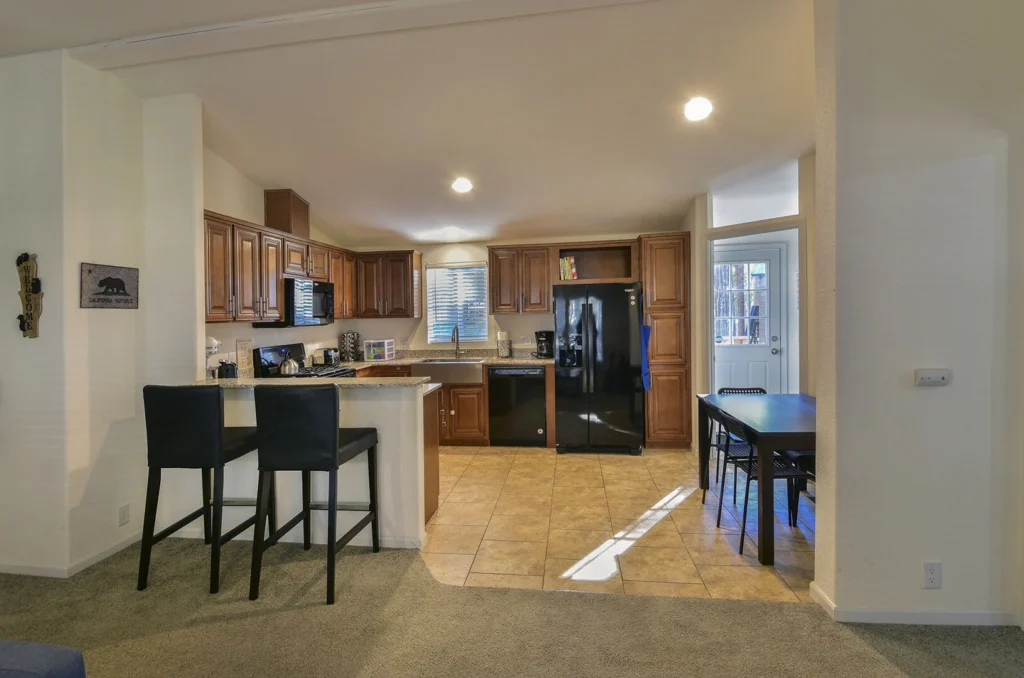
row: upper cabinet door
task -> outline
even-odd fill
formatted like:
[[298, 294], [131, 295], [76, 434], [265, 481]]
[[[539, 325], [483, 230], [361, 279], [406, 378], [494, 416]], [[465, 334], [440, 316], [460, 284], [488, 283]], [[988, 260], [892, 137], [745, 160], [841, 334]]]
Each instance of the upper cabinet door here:
[[333, 283], [334, 287], [334, 317], [337, 319], [344, 317], [345, 283], [344, 268], [344, 253], [332, 249], [329, 253], [329, 282]]
[[550, 278], [549, 250], [545, 247], [537, 248], [524, 248], [520, 251], [521, 267], [521, 311], [526, 312], [539, 312], [546, 313], [551, 311], [550, 304], [552, 292]]
[[326, 247], [322, 247], [311, 244], [308, 247], [308, 265], [309, 271], [308, 276], [315, 280], [328, 281], [329, 277], [330, 256], [330, 252]]
[[284, 256], [283, 252], [284, 242], [283, 238], [263, 233], [261, 237], [261, 270], [263, 305], [262, 319], [267, 320], [281, 320], [284, 316], [284, 294], [283, 287], [284, 283], [283, 266]]
[[307, 246], [301, 242], [285, 239], [284, 242], [284, 273], [288, 275], [304, 277], [308, 275], [307, 262]]
[[233, 313], [235, 320], [250, 321], [259, 319], [261, 314], [261, 293], [259, 232], [240, 226], [234, 226], [234, 282], [235, 296]]
[[688, 233], [644, 237], [644, 294], [646, 307], [651, 310], [677, 310], [687, 307], [689, 259]]
[[413, 318], [413, 301], [412, 268], [411, 253], [389, 253], [384, 256], [384, 293], [385, 304], [383, 316], [391, 318]]
[[356, 316], [362, 318], [375, 318], [384, 316], [383, 262], [383, 254], [359, 254], [357, 258], [357, 293]]
[[356, 297], [357, 293], [356, 256], [350, 253], [343, 253], [343, 270], [344, 290], [343, 295], [342, 318], [354, 318], [356, 314]]
[[491, 313], [499, 313], [516, 312], [520, 310], [519, 258], [520, 250], [516, 248], [495, 248], [490, 250], [489, 266], [490, 300]]
[[207, 219], [205, 223], [205, 263], [206, 285], [206, 322], [232, 321], [231, 299], [232, 295], [232, 229], [230, 225]]

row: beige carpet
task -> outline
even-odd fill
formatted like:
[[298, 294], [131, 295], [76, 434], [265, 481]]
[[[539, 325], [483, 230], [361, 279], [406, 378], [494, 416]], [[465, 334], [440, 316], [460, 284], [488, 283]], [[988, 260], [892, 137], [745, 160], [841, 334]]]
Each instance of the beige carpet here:
[[817, 676], [1024, 676], [1024, 633], [1015, 628], [854, 627], [834, 624], [813, 604], [684, 599], [449, 587], [434, 581], [415, 551], [346, 550], [339, 561], [338, 602], [332, 607], [324, 606], [325, 550], [281, 545], [270, 550], [265, 561], [261, 600], [247, 601], [248, 544], [229, 544], [225, 549], [222, 592], [212, 597], [205, 592], [208, 561], [204, 546], [196, 541], [172, 539], [156, 547], [148, 591], [134, 591], [138, 548], [129, 549], [66, 581], [0, 575], [0, 637], [57, 643], [82, 648], [90, 677], [201, 676], [517, 676], [724, 676], [742, 675]]

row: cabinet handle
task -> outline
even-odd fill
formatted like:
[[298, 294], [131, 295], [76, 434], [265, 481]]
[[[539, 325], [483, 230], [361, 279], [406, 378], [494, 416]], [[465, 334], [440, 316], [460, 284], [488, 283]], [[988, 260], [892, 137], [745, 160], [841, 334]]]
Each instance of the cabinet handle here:
[[229, 313], [234, 317], [235, 300], [234, 296], [233, 296], [229, 298]]

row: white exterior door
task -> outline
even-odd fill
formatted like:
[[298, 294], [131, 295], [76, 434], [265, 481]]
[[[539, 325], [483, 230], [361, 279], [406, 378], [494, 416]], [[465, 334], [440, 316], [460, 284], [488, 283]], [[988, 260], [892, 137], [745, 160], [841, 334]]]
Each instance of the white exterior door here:
[[785, 342], [783, 338], [781, 249], [767, 247], [762, 249], [716, 249], [714, 256], [713, 293], [714, 391], [724, 387], [760, 387], [771, 393], [786, 392], [782, 353]]

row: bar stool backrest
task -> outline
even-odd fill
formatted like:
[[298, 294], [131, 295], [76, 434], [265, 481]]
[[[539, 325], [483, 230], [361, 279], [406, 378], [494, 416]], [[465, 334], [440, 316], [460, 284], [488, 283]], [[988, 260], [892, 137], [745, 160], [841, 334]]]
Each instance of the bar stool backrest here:
[[723, 387], [718, 390], [718, 395], [733, 394], [760, 395], [766, 395], [767, 391], [763, 388], [759, 387]]
[[255, 386], [255, 401], [259, 466], [261, 470], [333, 470], [338, 468], [339, 440], [339, 401], [338, 386], [331, 384], [311, 386]]
[[221, 387], [212, 385], [172, 386], [146, 385], [143, 390], [148, 452], [148, 465], [153, 468], [210, 468], [223, 465], [223, 444], [222, 435], [224, 420], [223, 393]]

